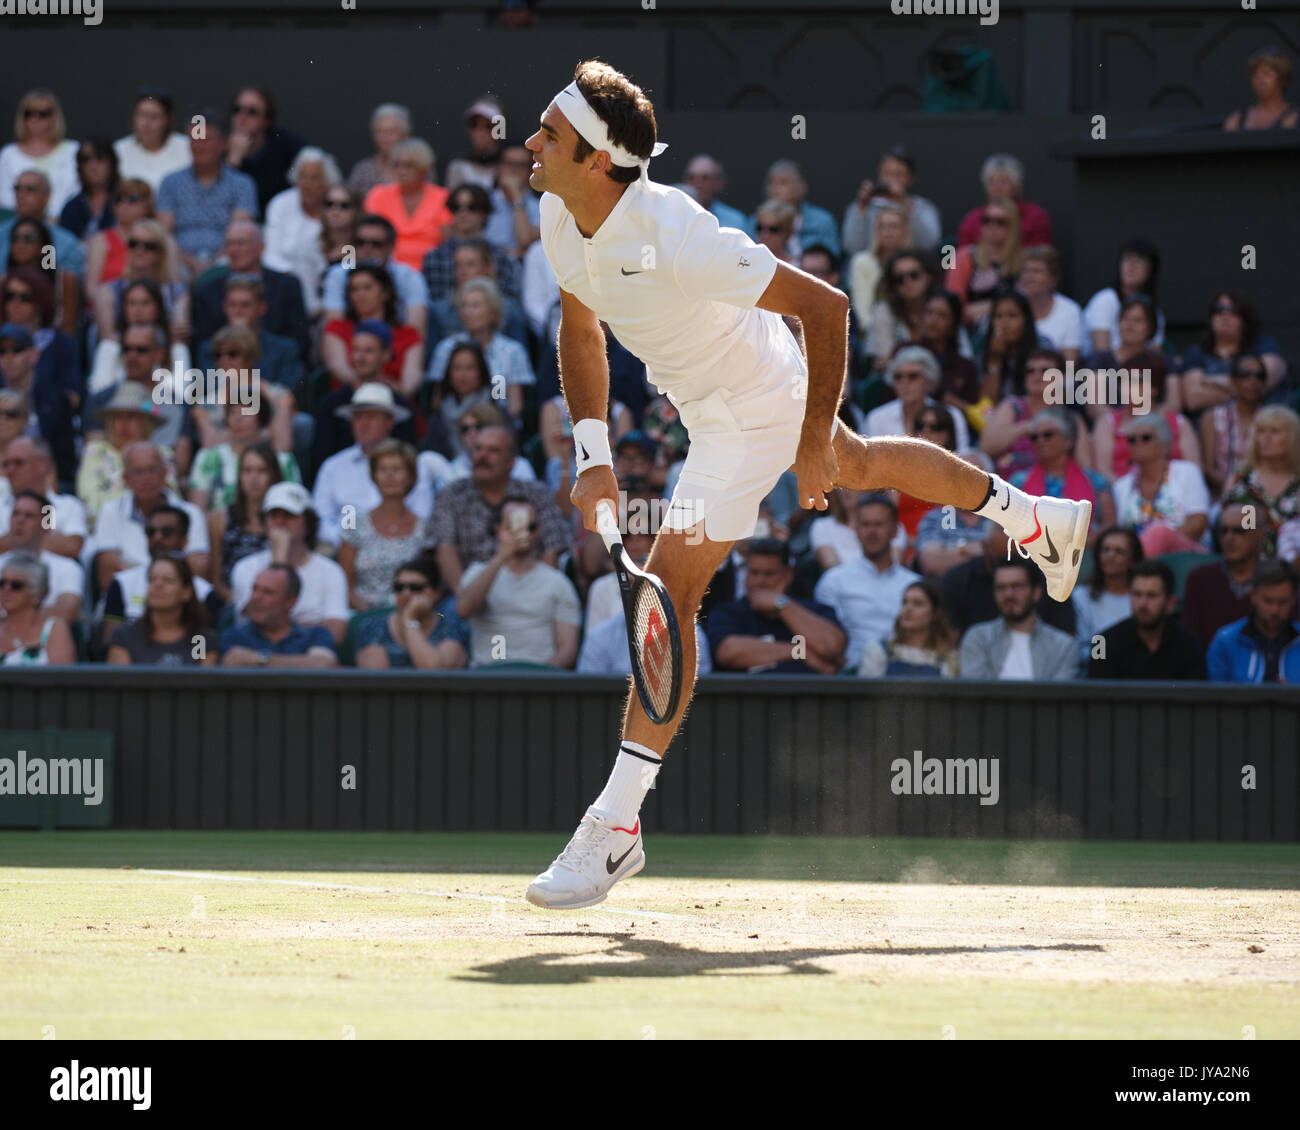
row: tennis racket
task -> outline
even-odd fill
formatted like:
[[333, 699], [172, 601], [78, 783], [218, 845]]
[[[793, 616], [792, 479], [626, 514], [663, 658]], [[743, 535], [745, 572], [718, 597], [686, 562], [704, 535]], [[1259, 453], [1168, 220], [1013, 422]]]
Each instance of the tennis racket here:
[[601, 501], [596, 508], [597, 528], [611, 556], [621, 592], [627, 625], [633, 680], [642, 706], [653, 724], [664, 724], [673, 718], [680, 700], [683, 674], [683, 657], [678, 621], [666, 589], [660, 578], [639, 568], [625, 550], [613, 508], [608, 501]]

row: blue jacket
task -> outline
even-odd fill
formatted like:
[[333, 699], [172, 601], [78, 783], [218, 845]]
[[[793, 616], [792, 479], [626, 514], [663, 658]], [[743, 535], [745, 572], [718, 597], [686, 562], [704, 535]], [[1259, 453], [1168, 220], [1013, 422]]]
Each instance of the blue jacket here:
[[[1249, 683], [1262, 683], [1265, 669], [1265, 659], [1256, 640], [1243, 631], [1250, 620], [1246, 617], [1222, 627], [1214, 636], [1207, 654], [1207, 668], [1210, 681]], [[1291, 621], [1297, 636], [1284, 648], [1279, 661], [1279, 682], [1300, 684], [1300, 622]]]

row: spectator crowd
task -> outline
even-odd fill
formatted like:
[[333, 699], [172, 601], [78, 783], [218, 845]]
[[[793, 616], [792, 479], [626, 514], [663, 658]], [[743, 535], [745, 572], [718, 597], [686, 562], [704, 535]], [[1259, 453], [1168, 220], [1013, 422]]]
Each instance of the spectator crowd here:
[[[576, 466], [555, 347], [560, 291], [542, 249], [529, 150], [494, 127], [505, 115], [495, 97], [478, 97], [464, 110], [464, 149], [443, 167], [405, 106], [382, 104], [369, 117], [372, 152], [349, 170], [280, 120], [271, 90], [240, 88], [226, 107], [179, 112], [167, 90], [140, 87], [120, 138], [73, 139], [54, 91], [23, 94], [0, 165], [0, 663], [557, 669], [628, 672], [625, 620], [606, 552], [569, 502]], [[756, 194], [735, 188], [715, 156], [691, 156], [679, 186], [719, 220], [850, 296], [850, 361], [840, 419], [864, 435], [905, 435], [942, 446], [1034, 493], [1092, 501], [1094, 518], [1084, 570], [1071, 602], [1048, 601], [1040, 575], [989, 521], [900, 493], [836, 492], [825, 515], [800, 509], [789, 471], [764, 502], [754, 536], [738, 543], [712, 582], [696, 627], [700, 670], [930, 678], [1300, 681], [1300, 414], [1289, 362], [1236, 279], [1207, 294], [1202, 327], [1176, 341], [1160, 305], [1161, 249], [1139, 234], [1115, 233], [1114, 273], [1069, 296], [1050, 212], [1030, 199], [1020, 160], [994, 153], [972, 177], [970, 210], [943, 217], [908, 149], [893, 145], [847, 203], [823, 200], [795, 160], [775, 160]], [[607, 418], [631, 556], [644, 562], [689, 447], [676, 407], [605, 326], [611, 383]], [[257, 371], [254, 401], [192, 402], [185, 375]], [[1267, 52], [1251, 61], [1258, 88], [1286, 90], [1290, 62]], [[1111, 377], [1111, 396], [1062, 395], [1068, 367]], [[1262, 128], [1246, 107], [1230, 128]]]

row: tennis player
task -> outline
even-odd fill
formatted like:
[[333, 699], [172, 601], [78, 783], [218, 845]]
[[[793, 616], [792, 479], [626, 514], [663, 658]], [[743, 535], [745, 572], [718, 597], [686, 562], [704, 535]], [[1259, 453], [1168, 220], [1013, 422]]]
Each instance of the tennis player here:
[[[760, 503], [787, 469], [795, 470], [801, 507], [822, 510], [836, 485], [858, 490], [898, 489], [916, 497], [989, 516], [1043, 570], [1050, 596], [1064, 602], [1075, 583], [1091, 516], [1090, 503], [1033, 497], [924, 440], [899, 437], [861, 438], [836, 420], [846, 373], [848, 296], [784, 262], [739, 230], [723, 227], [684, 192], [649, 180], [647, 162], [661, 152], [653, 106], [641, 89], [609, 65], [589, 59], [547, 107], [526, 146], [535, 156], [529, 183], [540, 192], [541, 240], [561, 289], [562, 319], [557, 340], [562, 387], [573, 425], [578, 475], [571, 495], [589, 530], [596, 530], [595, 508], [603, 499], [619, 509], [606, 423], [609, 377], [600, 319], [648, 368], [648, 378], [676, 407], [691, 439], [689, 451], [646, 567], [661, 578], [677, 611], [686, 679], [693, 685], [696, 666], [695, 618], [702, 596], [735, 541], [752, 535]], [[651, 723], [634, 692], [628, 697], [621, 742], [610, 777], [561, 855], [526, 890], [530, 903], [567, 910], [600, 903], [616, 882], [641, 870], [646, 864], [638, 813], [690, 701], [692, 685], [686, 685], [675, 716], [662, 725]], [[802, 348], [781, 317], [792, 315], [803, 323]]]

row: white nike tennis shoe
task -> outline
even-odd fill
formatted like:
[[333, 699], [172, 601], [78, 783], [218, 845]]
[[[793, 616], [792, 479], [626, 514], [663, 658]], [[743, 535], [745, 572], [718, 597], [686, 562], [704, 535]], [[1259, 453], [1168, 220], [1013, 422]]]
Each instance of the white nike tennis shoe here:
[[1092, 503], [1085, 501], [1040, 497], [1035, 500], [1033, 514], [1038, 527], [1037, 532], [1029, 538], [1021, 540], [1010, 538], [1009, 542], [1023, 558], [1033, 561], [1044, 574], [1048, 595], [1060, 603], [1068, 599], [1077, 579], [1091, 521]]
[[631, 830], [616, 826], [597, 817], [589, 808], [569, 843], [548, 869], [533, 880], [526, 892], [527, 901], [537, 906], [552, 909], [578, 909], [602, 902], [616, 882], [640, 872], [646, 863], [638, 818]]

